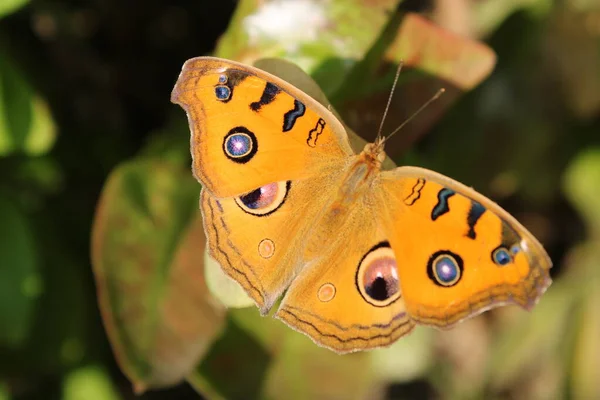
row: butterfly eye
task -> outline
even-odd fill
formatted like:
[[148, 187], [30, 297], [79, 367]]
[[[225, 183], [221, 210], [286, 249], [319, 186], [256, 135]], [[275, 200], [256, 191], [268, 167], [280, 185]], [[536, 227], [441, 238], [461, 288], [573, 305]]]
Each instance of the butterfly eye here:
[[283, 204], [291, 186], [291, 181], [280, 181], [282, 182], [271, 183], [256, 189], [235, 199], [237, 205], [246, 213], [258, 216], [266, 216], [274, 212]]
[[428, 265], [427, 271], [430, 278], [434, 283], [440, 286], [449, 287], [456, 285], [462, 276], [463, 266], [463, 262], [461, 257], [454, 253], [446, 250], [435, 252], [432, 256], [431, 255]]
[[389, 246], [389, 242], [382, 242], [371, 249], [362, 259], [357, 270], [356, 283], [363, 298], [369, 303], [378, 307], [385, 307], [392, 303], [400, 297], [400, 290], [396, 260], [393, 251]]
[[239, 126], [230, 130], [224, 139], [223, 146], [223, 150], [227, 158], [237, 163], [244, 164], [254, 157], [257, 151], [258, 145], [255, 135], [245, 127]]
[[504, 266], [512, 262], [512, 257], [506, 248], [502, 247], [500, 247], [495, 250], [494, 250], [492, 254], [492, 258], [493, 262], [500, 266]]

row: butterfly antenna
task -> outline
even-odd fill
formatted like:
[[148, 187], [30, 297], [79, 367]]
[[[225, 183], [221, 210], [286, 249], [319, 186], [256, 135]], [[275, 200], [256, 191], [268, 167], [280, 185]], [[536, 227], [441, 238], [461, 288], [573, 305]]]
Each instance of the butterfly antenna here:
[[441, 88], [440, 90], [426, 102], [416, 111], [391, 133], [382, 139], [382, 144], [386, 142], [389, 138], [398, 132], [430, 104], [437, 99], [445, 92], [445, 88]]
[[403, 66], [403, 61], [400, 61], [397, 69], [391, 90], [384, 113], [382, 117], [376, 139], [377, 143], [381, 137], [381, 134], [383, 127], [393, 96], [397, 83], [399, 76]]

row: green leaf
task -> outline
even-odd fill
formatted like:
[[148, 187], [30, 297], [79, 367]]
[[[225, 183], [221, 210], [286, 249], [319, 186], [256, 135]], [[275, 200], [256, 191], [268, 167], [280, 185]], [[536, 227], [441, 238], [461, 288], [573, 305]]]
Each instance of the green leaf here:
[[593, 148], [586, 150], [576, 157], [567, 170], [564, 182], [564, 190], [565, 194], [584, 218], [593, 236], [600, 239], [600, 187], [590, 182], [600, 182], [600, 148]]
[[395, 93], [402, 93], [394, 97], [384, 125], [383, 134], [387, 135], [406, 121], [442, 88], [446, 91], [439, 99], [432, 103], [416, 118], [403, 128], [402, 133], [392, 137], [385, 146], [389, 156], [403, 155], [423, 135], [431, 128], [463, 93], [475, 87], [491, 73], [496, 61], [495, 53], [483, 43], [455, 35], [433, 24], [420, 15], [408, 13], [391, 18], [380, 38], [361, 62], [356, 64], [346, 76], [343, 84], [330, 98], [342, 115], [346, 123], [367, 140], [373, 140], [378, 130], [388, 100], [398, 64], [402, 61], [405, 67], [399, 77]]
[[221, 329], [224, 313], [222, 307], [210, 297], [204, 278], [203, 259], [206, 240], [198, 207], [199, 186], [186, 168], [149, 157], [127, 163], [117, 168], [110, 176], [102, 193], [93, 228], [92, 256], [101, 312], [113, 348], [121, 367], [140, 392], [149, 387], [157, 387], [176, 383], [188, 374], [208, 349]]
[[523, 8], [534, 15], [543, 16], [547, 15], [552, 9], [553, 2], [550, 0], [488, 0], [473, 3], [472, 8], [473, 16], [472, 20], [474, 24], [474, 30], [479, 37], [491, 33], [512, 14]]
[[22, 344], [29, 334], [32, 326], [36, 302], [42, 290], [42, 281], [39, 274], [39, 265], [33, 236], [28, 221], [19, 208], [14, 205], [10, 200], [0, 193], [0, 246], [0, 344], [11, 347], [17, 347]]
[[88, 366], [76, 370], [67, 375], [63, 384], [63, 395], [62, 400], [119, 400], [121, 397], [111, 381], [111, 377], [103, 368], [95, 366]]
[[290, 328], [280, 321], [268, 316], [262, 317], [256, 308], [230, 310], [229, 323], [223, 335], [197, 369], [188, 379], [199, 392], [210, 398], [255, 398], [266, 399], [286, 397], [292, 399], [315, 398], [366, 398], [374, 391], [382, 390], [388, 382], [409, 380], [424, 372], [431, 363], [433, 330], [425, 328], [417, 330], [415, 334], [403, 339], [389, 348], [343, 355], [339, 355], [314, 343], [310, 338]]
[[[579, 330], [576, 335], [575, 346], [573, 353], [574, 357], [571, 378], [571, 386], [573, 390], [573, 398], [580, 399], [600, 398], [600, 382], [598, 379], [598, 371], [600, 371], [600, 325], [600, 291], [597, 290], [600, 285], [600, 274], [597, 273], [593, 280], [595, 284], [590, 286], [589, 295], [582, 304], [580, 311], [582, 315], [580, 319]], [[597, 263], [597, 257], [594, 262]]]
[[573, 323], [573, 310], [579, 294], [578, 279], [563, 280], [555, 282], [532, 311], [528, 313], [516, 307], [511, 308], [515, 315], [509, 321], [497, 329], [497, 336], [491, 349], [492, 353], [488, 371], [488, 380], [494, 388], [510, 387], [514, 385], [529, 371], [542, 363], [547, 364], [557, 356], [567, 332], [567, 328]]
[[3, 0], [1, 1], [0, 2], [0, 18], [4, 17], [5, 16], [16, 11], [25, 5], [30, 1], [28, 0]]
[[381, 381], [396, 382], [404, 382], [419, 378], [430, 368], [434, 361], [434, 354], [433, 341], [436, 331], [429, 327], [422, 327], [418, 326], [407, 336], [402, 338], [387, 348], [377, 349], [370, 352], [370, 360], [372, 367], [375, 371], [374, 375]]
[[356, 60], [360, 60], [376, 40], [387, 21], [390, 13], [396, 9], [399, 0], [380, 0], [376, 1], [358, 0], [335, 0], [323, 2], [311, 1], [271, 1], [243, 0], [239, 4], [227, 30], [219, 42], [215, 55], [251, 64], [256, 59], [266, 57], [282, 57], [299, 65], [310, 74], [325, 62], [337, 72], [329, 75], [332, 79], [327, 80], [328, 88], [324, 91], [329, 92], [341, 83], [345, 74]]
[[11, 398], [10, 393], [9, 393], [7, 388], [1, 382], [0, 384], [0, 400], [10, 400]]
[[[259, 399], [270, 365], [272, 356], [267, 349], [247, 331], [243, 329], [237, 321], [230, 316], [224, 333], [214, 344], [204, 359], [188, 378], [191, 384], [201, 393], [212, 398], [237, 399]], [[256, 309], [234, 310], [238, 312], [259, 314]]]
[[600, 293], [598, 289], [600, 285], [600, 270], [597, 265], [600, 258], [600, 237], [596, 236], [572, 249], [567, 260], [567, 277], [572, 283], [573, 292], [572, 297], [577, 302], [569, 325], [572, 339], [563, 353], [569, 358], [570, 363], [565, 363], [568, 369], [565, 374], [573, 399], [600, 398], [600, 383], [597, 372], [600, 367], [600, 319]]
[[208, 255], [208, 251], [206, 249], [204, 259], [205, 277], [208, 288], [212, 295], [228, 308], [242, 308], [255, 306], [255, 302], [249, 297], [241, 286], [234, 280], [225, 274], [219, 263]]
[[0, 157], [15, 152], [23, 152], [29, 155], [39, 155], [48, 151], [54, 143], [56, 136], [56, 128], [45, 102], [37, 95], [33, 91], [25, 79], [17, 69], [13, 67], [6, 56], [0, 56], [4, 59], [0, 66]]

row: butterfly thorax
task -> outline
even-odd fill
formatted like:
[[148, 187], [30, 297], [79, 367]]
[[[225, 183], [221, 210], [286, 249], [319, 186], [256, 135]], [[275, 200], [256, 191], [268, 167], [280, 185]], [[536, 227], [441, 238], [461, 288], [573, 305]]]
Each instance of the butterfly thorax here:
[[362, 152], [354, 158], [354, 162], [350, 164], [341, 184], [336, 201], [333, 204], [333, 208], [344, 208], [351, 205], [370, 190], [372, 183], [380, 171], [386, 154], [382, 151], [383, 147], [380, 142], [376, 142], [367, 144]]
[[361, 153], [352, 157], [350, 162], [346, 166], [339, 183], [338, 190], [328, 203], [312, 225], [314, 227], [310, 233], [310, 238], [305, 245], [304, 260], [311, 260], [323, 253], [324, 247], [329, 246], [333, 247], [337, 246], [332, 240], [332, 232], [345, 232], [344, 227], [351, 222], [353, 213], [362, 208], [356, 206], [370, 201], [374, 182], [379, 173], [385, 155], [374, 142], [366, 145]]
[[367, 143], [364, 148], [360, 155], [363, 160], [363, 162], [367, 164], [369, 168], [377, 171], [381, 169], [381, 166], [386, 157], [383, 148], [383, 139], [378, 139], [373, 143]]

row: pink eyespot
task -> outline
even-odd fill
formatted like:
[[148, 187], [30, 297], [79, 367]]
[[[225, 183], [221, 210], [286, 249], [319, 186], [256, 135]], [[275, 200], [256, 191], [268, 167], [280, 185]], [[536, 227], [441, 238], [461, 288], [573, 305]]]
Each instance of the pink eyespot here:
[[363, 298], [371, 304], [380, 307], [388, 306], [400, 297], [401, 293], [396, 260], [393, 250], [389, 246], [389, 242], [381, 242], [370, 250], [365, 255], [359, 264], [356, 277], [356, 284]]
[[291, 186], [291, 181], [282, 181], [265, 185], [241, 196], [235, 199], [237, 205], [244, 211], [250, 214], [260, 216], [266, 216], [276, 211], [284, 202]]

